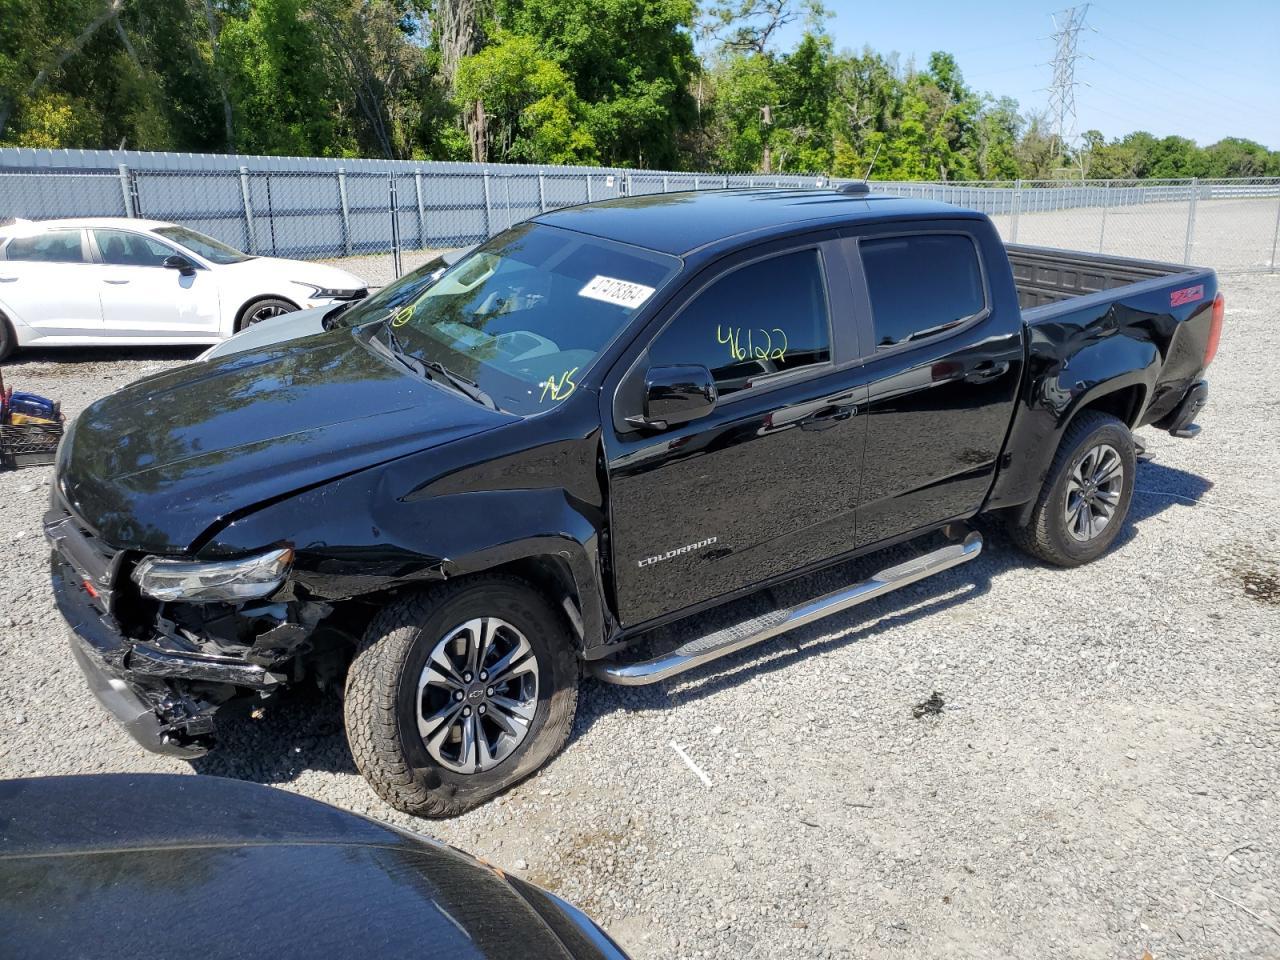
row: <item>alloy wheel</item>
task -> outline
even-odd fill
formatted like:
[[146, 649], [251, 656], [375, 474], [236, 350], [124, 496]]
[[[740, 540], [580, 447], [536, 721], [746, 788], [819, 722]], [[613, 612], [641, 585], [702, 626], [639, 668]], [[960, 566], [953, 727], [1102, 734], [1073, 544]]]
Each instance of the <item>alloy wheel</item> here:
[[506, 759], [526, 738], [536, 713], [539, 683], [538, 662], [527, 639], [516, 627], [502, 619], [487, 617], [469, 620], [447, 632], [435, 645], [419, 677], [417, 703], [417, 728], [430, 757], [446, 769], [468, 774], [488, 771]]
[[1086, 542], [1099, 536], [1112, 520], [1120, 503], [1124, 480], [1123, 462], [1118, 451], [1111, 444], [1101, 443], [1090, 448], [1072, 472], [1068, 481], [1064, 513], [1068, 532], [1076, 541]]
[[285, 314], [289, 311], [282, 306], [274, 304], [265, 304], [250, 312], [247, 318], [246, 326], [255, 324], [264, 320]]

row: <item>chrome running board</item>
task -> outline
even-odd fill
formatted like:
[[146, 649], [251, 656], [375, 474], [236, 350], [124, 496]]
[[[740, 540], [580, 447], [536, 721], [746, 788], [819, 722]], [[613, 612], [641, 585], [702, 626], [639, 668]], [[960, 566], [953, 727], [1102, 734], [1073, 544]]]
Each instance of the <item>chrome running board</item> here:
[[665, 655], [651, 660], [637, 662], [597, 661], [589, 666], [593, 675], [604, 682], [632, 686], [657, 683], [778, 635], [832, 615], [976, 558], [982, 550], [983, 540], [980, 533], [972, 531], [960, 542], [954, 543], [880, 571], [865, 581], [794, 607], [774, 610], [690, 641]]

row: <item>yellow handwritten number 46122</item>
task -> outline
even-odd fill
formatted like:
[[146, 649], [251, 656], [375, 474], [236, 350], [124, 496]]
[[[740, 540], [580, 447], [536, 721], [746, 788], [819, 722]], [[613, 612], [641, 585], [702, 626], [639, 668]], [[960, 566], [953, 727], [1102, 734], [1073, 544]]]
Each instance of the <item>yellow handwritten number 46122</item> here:
[[[784, 360], [789, 345], [786, 333], [780, 328], [774, 328], [770, 331], [762, 329], [758, 330], [764, 337], [764, 346], [755, 345], [753, 335], [754, 331], [748, 328], [745, 349], [742, 344], [742, 328], [724, 328], [718, 325], [716, 333], [718, 344], [728, 345], [731, 358], [740, 361], [749, 359], [762, 360], [770, 359], [777, 360]], [[774, 346], [774, 334], [778, 335], [782, 341], [781, 346]]]

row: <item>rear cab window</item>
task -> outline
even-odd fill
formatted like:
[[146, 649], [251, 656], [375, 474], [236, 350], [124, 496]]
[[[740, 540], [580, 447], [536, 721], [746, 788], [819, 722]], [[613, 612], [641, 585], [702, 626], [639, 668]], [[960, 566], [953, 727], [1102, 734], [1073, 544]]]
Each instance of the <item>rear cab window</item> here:
[[690, 302], [656, 338], [649, 348], [649, 366], [696, 364], [709, 368], [722, 398], [746, 390], [780, 374], [831, 362], [831, 341], [829, 314], [821, 253], [814, 247], [748, 263], [713, 281]]
[[875, 350], [883, 352], [946, 333], [965, 325], [987, 309], [985, 286], [977, 248], [969, 235], [939, 233], [870, 238], [859, 241], [859, 249], [871, 303]]

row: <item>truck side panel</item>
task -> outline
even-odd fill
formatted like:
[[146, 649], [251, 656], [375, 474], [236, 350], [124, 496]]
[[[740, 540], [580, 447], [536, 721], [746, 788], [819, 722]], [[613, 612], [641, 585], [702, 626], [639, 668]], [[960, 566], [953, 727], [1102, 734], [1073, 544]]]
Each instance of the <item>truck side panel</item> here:
[[1006, 448], [1006, 459], [985, 508], [991, 510], [1031, 503], [1042, 486], [1065, 429], [1078, 411], [1097, 404], [1134, 427], [1155, 421], [1174, 408], [1202, 372], [1213, 300], [1218, 291], [1214, 271], [1194, 269], [1186, 272], [1026, 310], [1028, 371]]

